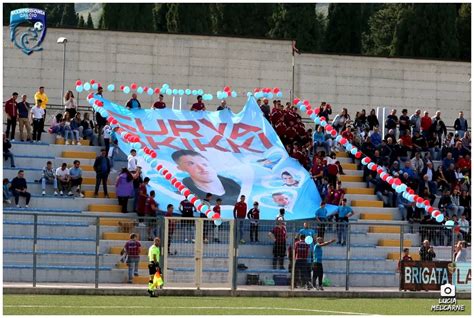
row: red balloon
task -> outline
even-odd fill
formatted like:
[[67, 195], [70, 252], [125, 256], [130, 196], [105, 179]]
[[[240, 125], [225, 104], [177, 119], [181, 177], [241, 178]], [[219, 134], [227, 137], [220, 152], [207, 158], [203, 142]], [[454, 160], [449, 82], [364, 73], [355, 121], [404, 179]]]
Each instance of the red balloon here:
[[102, 107], [103, 106], [103, 102], [98, 100], [96, 100], [95, 103], [98, 107]]
[[390, 185], [394, 184], [394, 179], [392, 178], [393, 179], [389, 179], [387, 180]]
[[156, 151], [155, 153], [154, 151], [150, 154], [153, 159], [157, 157]]
[[345, 138], [341, 138], [340, 143], [341, 145], [345, 145], [347, 143], [347, 139]]
[[226, 96], [230, 97], [231, 96], [231, 92], [229, 91], [225, 93], [228, 95]]
[[418, 196], [416, 200], [417, 203], [422, 203], [423, 202], [423, 198]]
[[382, 178], [383, 181], [386, 181], [389, 176], [388, 175], [384, 175]]
[[435, 209], [435, 208], [431, 206], [426, 210], [430, 213], [432, 213]]
[[224, 89], [225, 92], [230, 92], [230, 87], [229, 86], [225, 86]]
[[219, 219], [220, 218], [220, 214], [219, 213], [215, 213], [212, 218], [213, 219]]
[[172, 174], [171, 173], [167, 173], [165, 176], [166, 179], [169, 180], [172, 178]]
[[357, 151], [355, 155], [355, 156], [358, 160], [362, 155], [363, 154], [359, 151]]
[[308, 100], [304, 100], [303, 103], [304, 105], [308, 106], [310, 104]]
[[181, 184], [177, 187], [180, 192], [186, 187], [184, 185], [180, 183]]
[[276, 94], [280, 91], [280, 89], [276, 87], [276, 88], [273, 89], [273, 93]]
[[125, 86], [123, 85], [122, 85], [119, 87], [121, 88], [119, 89], [123, 91]]
[[79, 86], [83, 83], [79, 80], [76, 81], [76, 86]]
[[395, 181], [395, 183], [397, 186], [401, 184], [402, 183], [400, 179], [396, 178]]
[[315, 114], [318, 115], [320, 111], [320, 109], [319, 108], [315, 108], [314, 111]]
[[425, 200], [424, 202], [423, 200], [424, 205], [426, 206], [430, 206], [430, 201], [429, 200]]
[[264, 92], [267, 93], [268, 93], [272, 90], [269, 88], [264, 88]]
[[87, 99], [90, 99], [94, 97], [94, 93], [90, 93], [87, 97]]
[[177, 179], [176, 178], [172, 178], [170, 181], [173, 186], [175, 186], [176, 182], [177, 184]]
[[96, 81], [92, 79], [90, 82], [91, 86], [92, 85], [96, 83]]
[[409, 189], [408, 192], [410, 194], [414, 194], [414, 190], [413, 189]]
[[155, 94], [159, 94], [160, 92], [160, 88], [155, 88], [154, 91]]
[[187, 197], [191, 194], [191, 191], [188, 189], [186, 189], [183, 194], [186, 198]]
[[442, 213], [438, 210], [436, 210], [432, 212], [432, 216], [435, 217], [436, 217]]
[[295, 105], [299, 103], [300, 101], [300, 99], [296, 98], [293, 100], [293, 104]]
[[136, 83], [132, 83], [131, 85], [131, 89], [133, 89], [133, 90], [137, 89], [137, 84]]
[[260, 89], [259, 88], [255, 88], [254, 91], [256, 93], [260, 91]]
[[306, 114], [309, 116], [314, 112], [310, 109], [306, 111]]
[[327, 119], [323, 116], [321, 116], [320, 119], [320, 121], [324, 121]]
[[332, 130], [331, 132], [331, 136], [334, 137], [338, 136], [337, 135], [337, 131], [336, 130]]
[[203, 204], [199, 204], [197, 207], [197, 210], [200, 211], [201, 211], [201, 209], [205, 206]]
[[326, 125], [325, 128], [325, 130], [329, 131], [333, 129], [331, 125]]
[[165, 169], [161, 171], [162, 175], [165, 175], [169, 172], [167, 171], [169, 170]]
[[[377, 173], [380, 174], [383, 172], [383, 168], [379, 167], [377, 167]], [[375, 164], [374, 166], [376, 166]]]
[[456, 225], [458, 226], [455, 226], [454, 231], [456, 233], [460, 233], [460, 225]]
[[148, 89], [148, 87], [146, 86], [142, 88], [144, 89], [143, 90], [146, 92]]
[[198, 199], [195, 195], [190, 201], [193, 205]]

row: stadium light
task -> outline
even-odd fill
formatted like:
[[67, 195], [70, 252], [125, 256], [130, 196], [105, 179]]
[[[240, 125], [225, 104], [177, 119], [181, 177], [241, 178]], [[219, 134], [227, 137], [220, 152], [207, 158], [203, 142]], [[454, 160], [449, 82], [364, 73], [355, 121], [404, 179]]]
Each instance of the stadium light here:
[[63, 45], [63, 66], [62, 85], [62, 92], [60, 98], [60, 103], [62, 103], [62, 100], [65, 93], [65, 75], [66, 57], [66, 48], [67, 38], [63, 37], [60, 37], [57, 39], [57, 43]]

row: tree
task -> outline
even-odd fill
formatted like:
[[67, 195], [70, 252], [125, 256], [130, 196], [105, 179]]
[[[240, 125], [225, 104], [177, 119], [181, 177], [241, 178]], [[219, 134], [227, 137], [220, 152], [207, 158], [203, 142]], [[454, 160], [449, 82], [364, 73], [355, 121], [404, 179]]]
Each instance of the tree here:
[[268, 35], [273, 38], [296, 39], [298, 46], [300, 50], [308, 52], [317, 52], [321, 50], [324, 36], [324, 17], [320, 14], [316, 15], [315, 4], [306, 3], [304, 4], [278, 4], [275, 9], [271, 18], [271, 28]]
[[459, 57], [459, 44], [456, 36], [456, 21], [457, 13], [455, 4], [409, 4], [406, 9], [402, 11], [396, 27], [391, 51], [391, 55], [398, 56], [434, 58], [448, 58], [450, 59]]
[[471, 60], [471, 3], [465, 3], [461, 5], [459, 10], [457, 19], [456, 23], [457, 29], [457, 37], [459, 44], [459, 57], [464, 60]]
[[84, 19], [82, 15], [79, 16], [79, 21], [77, 26], [80, 28], [84, 28], [85, 27], [85, 23]]
[[47, 19], [46, 17], [47, 25], [49, 26], [56, 27], [60, 25], [62, 16], [65, 8], [64, 9], [65, 4], [47, 4], [45, 9], [47, 13]]
[[393, 38], [400, 12], [403, 10], [403, 5], [397, 4], [387, 4], [380, 10], [374, 13], [369, 19], [367, 31], [362, 34], [362, 53], [364, 54], [378, 56], [389, 56], [391, 51]]
[[105, 29], [104, 20], [104, 18], [102, 14], [99, 19], [98, 25], [98, 29]]
[[154, 31], [159, 32], [166, 32], [167, 30], [167, 21], [166, 19], [167, 13], [169, 9], [169, 4], [163, 3], [159, 4], [155, 4], [154, 8], [152, 9], [153, 21], [153, 27]]
[[[93, 22], [90, 11], [87, 18], [87, 20], [86, 27], [90, 29], [94, 29], [94, 25]], [[82, 16], [81, 17], [82, 19]]]
[[361, 50], [361, 4], [348, 4], [341, 3], [339, 4], [330, 4], [328, 10], [328, 22], [326, 30], [325, 43], [325, 49], [327, 52], [360, 54]]
[[75, 13], [74, 3], [68, 3], [64, 5], [64, 9], [60, 24], [60, 26], [65, 27], [76, 27], [78, 24], [78, 18], [76, 12]]
[[198, 34], [212, 34], [212, 24], [210, 16], [210, 8], [208, 4], [190, 3], [189, 4], [183, 3], [173, 3], [169, 5], [169, 9], [166, 15], [167, 27], [168, 32]]

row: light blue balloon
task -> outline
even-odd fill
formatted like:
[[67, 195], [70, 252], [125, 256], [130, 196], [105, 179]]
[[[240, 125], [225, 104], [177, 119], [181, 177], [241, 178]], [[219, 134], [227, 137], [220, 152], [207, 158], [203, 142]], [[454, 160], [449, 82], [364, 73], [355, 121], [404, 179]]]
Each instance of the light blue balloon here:
[[123, 91], [125, 94], [129, 94], [130, 92], [130, 87], [129, 86], [125, 86]]
[[268, 99], [273, 99], [274, 95], [273, 97], [273, 93], [268, 93], [267, 96]]
[[192, 90], [192, 95], [194, 96], [198, 95], [197, 90]]
[[400, 184], [399, 187], [398, 185], [395, 189], [397, 193], [402, 193], [402, 189]]
[[418, 203], [417, 201], [416, 206], [416, 207], [421, 208], [423, 208], [424, 205], [422, 203]]
[[323, 122], [322, 120], [320, 124], [323, 128], [324, 127], [328, 124], [327, 123], [324, 119]]
[[173, 89], [172, 92], [173, 95], [177, 95], [178, 93], [178, 89]]
[[218, 226], [222, 225], [223, 221], [222, 223], [222, 219], [215, 219], [214, 222], [215, 225]]
[[202, 97], [204, 101], [207, 101], [208, 99], [207, 93], [206, 95], [205, 93]]
[[154, 159], [149, 155], [147, 156], [146, 157], [146, 162], [148, 163], [152, 163], [150, 162]]
[[401, 192], [405, 192], [407, 188], [407, 185], [405, 184], [401, 184], [400, 186]]
[[200, 89], [197, 91], [198, 95], [203, 95], [204, 93], [205, 92], [201, 89]]
[[147, 93], [147, 94], [151, 96], [152, 94], [153, 96], [154, 90], [152, 88], [148, 88]]
[[125, 138], [125, 136], [127, 132], [123, 131], [120, 133], [120, 134], [122, 138]]
[[342, 136], [340, 135], [338, 135], [335, 140], [337, 141], [335, 142], [340, 142], [340, 141], [342, 138]]
[[166, 91], [166, 95], [172, 95], [172, 90], [169, 88], [167, 88]]
[[184, 95], [184, 90], [183, 89], [179, 89], [178, 92], [179, 95], [182, 96]]
[[[247, 97], [249, 97], [253, 95], [252, 92], [247, 92]], [[218, 98], [219, 98], [219, 97], [218, 96]]]
[[408, 199], [410, 202], [414, 202], [415, 201], [414, 196], [413, 194], [410, 194], [408, 198]]
[[194, 204], [197, 208], [200, 204], [202, 204], [202, 201], [199, 199], [197, 199]]
[[394, 182], [392, 185], [392, 189], [396, 190], [397, 186], [398, 187]]
[[165, 83], [165, 84], [162, 85], [162, 89], [166, 91], [166, 90], [170, 88], [170, 86], [169, 85]]
[[191, 90], [190, 89], [186, 89], [185, 92], [185, 94], [189, 96], [191, 94]]
[[280, 91], [275, 95], [279, 98], [281, 98], [283, 95], [281, 91]]
[[455, 224], [454, 221], [450, 220], [446, 221], [444, 225], [445, 225], [446, 228], [451, 229], [453, 228]]
[[89, 91], [91, 88], [91, 84], [89, 82], [85, 82], [83, 86], [84, 90]]
[[313, 237], [311, 236], [306, 236], [305, 241], [306, 244], [311, 245], [313, 242]]
[[352, 148], [350, 152], [351, 152], [352, 155], [355, 155], [357, 153], [357, 149], [356, 148]]
[[97, 90], [98, 88], [98, 83], [94, 83], [93, 85], [92, 83], [92, 88], [93, 90]]
[[157, 164], [158, 166], [158, 161], [155, 159], [153, 159], [150, 163], [150, 165], [152, 168], [156, 168]]
[[107, 87], [108, 91], [112, 92], [113, 90], [114, 92], [115, 88], [114, 84], [109, 84]]
[[313, 113], [310, 115], [310, 119], [314, 121], [316, 119], [317, 115]]
[[145, 154], [144, 150], [140, 148], [141, 149], [137, 150], [137, 155], [141, 157]]
[[317, 125], [321, 124], [320, 123], [320, 119], [321, 118], [317, 117], [314, 119], [314, 123]]
[[[440, 214], [435, 218], [438, 223], [439, 223], [443, 222], [444, 218], [444, 215], [442, 214]], [[447, 222], [449, 222], [448, 220]]]
[[142, 94], [144, 92], [143, 87], [142, 88], [141, 86], [137, 88], [137, 92], [138, 94]]
[[76, 91], [80, 93], [81, 92], [83, 91], [83, 86], [82, 85], [78, 85], [77, 87], [76, 85]]
[[348, 143], [346, 143], [345, 148], [347, 151], [351, 151], [352, 147], [352, 144]]
[[140, 142], [136, 142], [134, 143], [133, 144], [133, 149], [137, 150], [141, 148], [142, 147]]
[[231, 96], [234, 98], [238, 97], [237, 96], [237, 92], [233, 91], [232, 90]]
[[212, 94], [208, 94], [208, 100], [213, 100], [213, 95]]

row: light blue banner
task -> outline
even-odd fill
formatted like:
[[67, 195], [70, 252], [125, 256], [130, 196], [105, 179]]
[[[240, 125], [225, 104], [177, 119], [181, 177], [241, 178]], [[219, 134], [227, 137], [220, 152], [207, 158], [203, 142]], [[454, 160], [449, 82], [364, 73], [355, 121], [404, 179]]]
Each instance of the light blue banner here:
[[[313, 218], [321, 200], [315, 185], [309, 174], [297, 161], [289, 156], [274, 129], [263, 116], [254, 98], [250, 96], [242, 112], [235, 114], [228, 110], [205, 112], [193, 112], [186, 110], [161, 109], [157, 110], [130, 110], [101, 98], [104, 103], [104, 109], [119, 122], [119, 126], [129, 132], [138, 135], [142, 143], [157, 152], [157, 161], [169, 170], [172, 174], [202, 200], [208, 192], [213, 194], [212, 206], [217, 198], [223, 198], [222, 218], [233, 218], [233, 207], [242, 194], [246, 196], [248, 209], [252, 208], [253, 201], [258, 201], [260, 205], [260, 219], [274, 220], [282, 207], [286, 209], [286, 220]], [[169, 203], [177, 207], [184, 197], [155, 169], [140, 157], [139, 164], [143, 169], [143, 175], [151, 178], [150, 186], [157, 192], [156, 199], [163, 211]], [[119, 146], [126, 154], [130, 154], [131, 145], [119, 138]], [[336, 207], [327, 205], [328, 211], [334, 211]], [[142, 150], [138, 150], [138, 157], [143, 154]]]
[[457, 262], [456, 264], [456, 268], [453, 274], [453, 283], [456, 287], [456, 291], [461, 291], [470, 292], [471, 290], [471, 263], [469, 262]]

